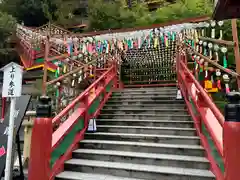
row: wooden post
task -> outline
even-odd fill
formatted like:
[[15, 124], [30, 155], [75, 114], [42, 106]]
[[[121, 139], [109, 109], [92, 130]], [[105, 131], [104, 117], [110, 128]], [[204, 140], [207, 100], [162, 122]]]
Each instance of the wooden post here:
[[24, 139], [23, 156], [23, 165], [27, 164], [30, 156], [31, 139], [32, 134], [32, 130], [36, 113], [35, 111], [28, 111], [26, 112], [27, 120], [26, 118], [23, 122], [24, 130]]
[[83, 101], [85, 109], [86, 107], [84, 118], [84, 127], [88, 127], [89, 113], [88, 114], [89, 108], [88, 110], [89, 100], [89, 93], [86, 93], [84, 96]]
[[2, 105], [1, 112], [1, 117], [0, 122], [3, 122], [5, 116], [6, 106], [6, 97], [2, 97], [1, 101]]
[[46, 95], [47, 91], [47, 85], [48, 69], [48, 58], [50, 46], [49, 43], [49, 36], [47, 36], [47, 40], [45, 42], [45, 48], [44, 63], [44, 69], [43, 82], [42, 95], [45, 95], [46, 97], [47, 93]]
[[[240, 61], [239, 46], [238, 34], [237, 29], [237, 24], [236, 19], [232, 19], [232, 33], [234, 44], [234, 51], [235, 59], [236, 67], [236, 71], [239, 75], [240, 73]], [[240, 81], [239, 76], [237, 79], [238, 89], [240, 89]]]

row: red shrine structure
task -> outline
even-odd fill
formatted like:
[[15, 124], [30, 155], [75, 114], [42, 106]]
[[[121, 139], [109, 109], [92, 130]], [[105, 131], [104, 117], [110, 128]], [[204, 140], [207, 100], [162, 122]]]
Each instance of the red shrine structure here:
[[145, 27], [94, 32], [83, 34], [73, 33], [50, 23], [35, 29], [30, 29], [22, 25], [18, 25], [17, 32], [19, 53], [26, 72], [41, 68], [43, 78], [41, 82], [42, 90], [36, 110], [36, 118], [33, 123], [30, 147], [30, 157], [26, 172], [29, 180], [51, 180], [56, 179], [63, 180], [72, 179], [77, 180], [89, 178], [94, 179], [155, 179], [238, 180], [240, 161], [239, 147], [240, 125], [239, 105], [240, 99], [240, 75], [239, 52], [236, 19], [231, 19], [232, 33], [233, 40], [225, 40], [223, 30], [227, 23], [222, 19], [238, 18], [237, 10], [239, 3], [230, 0], [226, 1], [218, 0], [215, 4], [215, 11], [212, 19], [205, 16], [164, 23]]

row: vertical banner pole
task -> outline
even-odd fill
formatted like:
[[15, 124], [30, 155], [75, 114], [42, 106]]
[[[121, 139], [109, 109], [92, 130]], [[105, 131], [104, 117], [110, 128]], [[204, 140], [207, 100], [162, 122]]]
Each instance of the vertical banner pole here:
[[14, 134], [15, 122], [14, 124], [16, 113], [16, 107], [16, 99], [17, 97], [21, 97], [22, 91], [22, 80], [23, 68], [19, 65], [13, 62], [12, 62], [0, 69], [0, 70], [4, 72], [3, 76], [2, 97], [3, 98], [11, 98], [10, 112], [9, 117], [9, 126], [5, 129], [5, 133], [8, 137], [7, 144], [7, 151], [6, 160], [5, 171], [5, 175], [4, 179], [7, 180], [11, 180], [12, 178], [12, 171], [13, 165], [12, 167], [13, 161], [13, 152], [12, 154], [14, 139]]
[[5, 179], [3, 180], [11, 180], [12, 169], [12, 152], [14, 136], [14, 129], [15, 109], [16, 101], [16, 97], [13, 97], [11, 98], [10, 113], [9, 125], [8, 134], [7, 151], [6, 162], [5, 175]]
[[1, 120], [0, 121], [4, 122], [3, 121], [5, 116], [6, 104], [6, 97], [2, 97], [2, 105], [1, 114], [2, 112], [1, 116]]

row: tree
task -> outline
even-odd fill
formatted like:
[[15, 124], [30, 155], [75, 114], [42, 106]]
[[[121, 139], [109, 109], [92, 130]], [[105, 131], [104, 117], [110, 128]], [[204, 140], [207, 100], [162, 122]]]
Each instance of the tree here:
[[75, 22], [75, 18], [73, 12], [76, 8], [78, 3], [76, 0], [52, 0], [50, 3], [48, 0], [44, 0], [43, 4], [42, 2], [43, 11], [45, 16], [48, 20], [64, 27], [68, 27], [69, 25], [73, 25]]
[[177, 3], [170, 4], [161, 8], [160, 8], [156, 11], [155, 16], [154, 23], [160, 23], [169, 21], [174, 20], [187, 18], [191, 17], [195, 17], [203, 15], [210, 15], [212, 12], [212, 1], [210, 0], [190, 0], [192, 1], [184, 0], [179, 0], [175, 2]]
[[1, 7], [1, 11], [6, 12], [11, 15], [15, 17], [19, 22], [24, 22], [25, 25], [30, 26], [39, 26], [46, 23], [48, 21], [44, 14], [42, 6], [43, 2], [43, 0], [2, 0]]
[[8, 13], [0, 12], [0, 43], [4, 42], [5, 39], [10, 35], [15, 32], [16, 22], [15, 18], [14, 18], [10, 15], [6, 14]]
[[103, 0], [91, 0], [89, 5], [89, 9], [88, 13], [89, 17], [90, 29], [100, 30], [105, 29], [111, 29], [129, 27], [142, 26], [149, 25], [157, 23], [161, 23], [173, 20], [182, 19], [191, 17], [195, 17], [203, 15], [210, 15], [212, 12], [212, 5], [213, 5], [211, 0], [190, 0], [192, 1], [184, 0], [175, 0], [177, 1], [161, 0], [159, 1], [162, 7], [158, 8], [156, 12], [148, 12], [148, 3], [137, 3], [137, 0], [132, 0], [132, 4], [130, 8], [129, 7], [128, 1], [115, 1], [107, 2]]
[[117, 28], [121, 27], [120, 12], [121, 7], [118, 7], [116, 3], [110, 2], [105, 2], [102, 0], [90, 0], [89, 2], [88, 15], [89, 25], [89, 29], [96, 30], [100, 30], [112, 28]]
[[16, 24], [16, 20], [12, 16], [0, 11], [0, 65], [4, 65], [8, 62], [13, 61], [16, 56], [16, 52], [14, 48], [13, 49], [9, 43], [9, 39], [13, 33], [14, 34], [15, 34]]
[[90, 30], [97, 30], [112, 29], [129, 27], [133, 27], [141, 25], [151, 24], [151, 18], [147, 8], [146, 4], [142, 3], [133, 3], [130, 9], [128, 6], [125, 1], [115, 1], [107, 2], [103, 0], [90, 0], [89, 5], [88, 12], [89, 22], [89, 26]]
[[25, 22], [23, 23], [27, 26], [31, 26], [36, 27], [43, 25], [50, 21], [63, 26], [67, 26], [72, 24], [76, 22], [73, 13], [74, 10], [79, 7], [79, 1], [77, 0], [22, 0], [2, 0], [2, 2], [0, 5], [0, 10], [1, 10], [10, 14], [15, 17], [18, 21], [19, 22]]

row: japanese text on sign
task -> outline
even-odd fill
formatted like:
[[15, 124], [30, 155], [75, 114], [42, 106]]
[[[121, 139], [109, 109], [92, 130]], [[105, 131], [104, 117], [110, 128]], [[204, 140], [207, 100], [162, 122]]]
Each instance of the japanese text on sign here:
[[13, 66], [11, 66], [11, 71], [9, 73], [10, 82], [9, 83], [8, 94], [9, 96], [13, 96], [14, 94], [14, 89], [15, 83], [14, 82], [14, 78], [15, 74], [14, 76], [15, 71], [15, 67]]
[[21, 66], [17, 64], [12, 62], [13, 63], [10, 63], [1, 69], [4, 73], [3, 85], [2, 92], [2, 96], [5, 97], [19, 97], [21, 96], [22, 88], [22, 76], [23, 70]]

